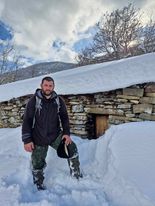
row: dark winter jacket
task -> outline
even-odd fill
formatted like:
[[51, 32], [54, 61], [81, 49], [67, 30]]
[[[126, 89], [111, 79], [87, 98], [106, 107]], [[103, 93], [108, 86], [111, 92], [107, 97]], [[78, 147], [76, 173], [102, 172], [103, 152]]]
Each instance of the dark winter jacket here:
[[[50, 99], [46, 99], [46, 98], [47, 97], [43, 96], [41, 89], [37, 89], [35, 94], [32, 96], [27, 104], [24, 115], [23, 119], [22, 132], [22, 139], [24, 143], [24, 144], [28, 143], [32, 141], [36, 145], [44, 146], [46, 145], [50, 145], [56, 138], [60, 133], [61, 131], [60, 122], [61, 120], [62, 130], [63, 134], [68, 135], [70, 135], [69, 122], [69, 120], [66, 107], [64, 102], [60, 96], [59, 99], [60, 108], [58, 111], [58, 103], [55, 101], [58, 96], [54, 90]], [[35, 113], [36, 101], [36, 96], [40, 98], [41, 100], [41, 107], [40, 112], [38, 109]], [[34, 116], [35, 114], [35, 119], [34, 128], [32, 128], [33, 126]], [[58, 113], [59, 110], [59, 115]]]

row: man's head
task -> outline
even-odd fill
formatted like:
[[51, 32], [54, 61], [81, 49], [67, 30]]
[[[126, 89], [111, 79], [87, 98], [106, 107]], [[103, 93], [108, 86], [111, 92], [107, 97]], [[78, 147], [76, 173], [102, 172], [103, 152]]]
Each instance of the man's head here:
[[51, 95], [53, 91], [55, 86], [53, 78], [52, 78], [48, 76], [47, 76], [43, 78], [41, 83], [41, 87], [42, 91], [45, 96], [50, 96]]

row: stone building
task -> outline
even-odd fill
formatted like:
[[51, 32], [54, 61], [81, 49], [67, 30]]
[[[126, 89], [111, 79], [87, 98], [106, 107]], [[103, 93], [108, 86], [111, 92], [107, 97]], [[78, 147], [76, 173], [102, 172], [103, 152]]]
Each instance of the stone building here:
[[[91, 72], [94, 71], [93, 67], [97, 68], [97, 65], [93, 65], [82, 68], [72, 70], [72, 81], [77, 80], [80, 72], [87, 74], [83, 78], [90, 78], [92, 86], [100, 85], [100, 89], [95, 89], [91, 88], [92, 92], [88, 92], [89, 88], [82, 88], [81, 83], [81, 94], [79, 87], [75, 92], [68, 91], [64, 88], [63, 92], [56, 88], [63, 98], [66, 103], [70, 121], [71, 133], [78, 135], [84, 138], [96, 138], [103, 134], [108, 127], [112, 124], [119, 124], [127, 122], [147, 121], [145, 120], [155, 121], [155, 62], [154, 53], [149, 55], [146, 55], [121, 61], [112, 62], [108, 64], [98, 64], [101, 68], [93, 80], [94, 72], [91, 78]], [[23, 94], [17, 93], [14, 98], [1, 98], [0, 107], [0, 127], [16, 127], [21, 125], [23, 112], [27, 102], [34, 90], [32, 87], [29, 94], [24, 95], [25, 91], [22, 89]], [[66, 72], [56, 73], [56, 76], [52, 75], [56, 81], [56, 85], [62, 83], [67, 84], [67, 70]], [[20, 86], [24, 85], [27, 88], [33, 80], [29, 80], [27, 85], [24, 81], [19, 82]], [[117, 70], [117, 66], [122, 69], [118, 71], [110, 70], [111, 66]], [[136, 64], [135, 69], [130, 71], [130, 65]], [[128, 64], [128, 70], [124, 71], [125, 64]], [[111, 80], [110, 85], [106, 81], [108, 77]], [[102, 66], [107, 65], [108, 68], [102, 70]], [[12, 83], [11, 87], [17, 83]], [[38, 80], [38, 84], [42, 77]], [[117, 81], [113, 80], [117, 77]], [[83, 87], [87, 85], [83, 83]], [[2, 90], [0, 86], [0, 94]], [[120, 76], [117, 75], [120, 71]], [[65, 86], [68, 88], [69, 84]], [[89, 73], [85, 72], [89, 70]], [[143, 75], [147, 73], [147, 76]], [[69, 83], [73, 85], [73, 82]], [[90, 85], [89, 82], [86, 83]], [[7, 88], [9, 92], [9, 88], [5, 87]], [[114, 82], [114, 85], [111, 83]]]

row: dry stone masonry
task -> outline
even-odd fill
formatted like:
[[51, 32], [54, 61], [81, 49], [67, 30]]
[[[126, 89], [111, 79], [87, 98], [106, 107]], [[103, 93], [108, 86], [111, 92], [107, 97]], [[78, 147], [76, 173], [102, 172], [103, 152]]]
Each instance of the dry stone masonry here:
[[[100, 122], [99, 121], [103, 121], [102, 117], [106, 117], [104, 121], [107, 121], [108, 126], [112, 124], [118, 124], [128, 122], [133, 122], [149, 120], [151, 121], [155, 121], [155, 83], [144, 83], [146, 84], [141, 84], [122, 89], [119, 89], [107, 92], [102, 92], [93, 94], [71, 95], [66, 95], [62, 96], [66, 103], [70, 121], [71, 133], [85, 137], [95, 136], [95, 131], [97, 127]], [[21, 125], [22, 121], [22, 116], [27, 102], [31, 95], [26, 96], [12, 99], [10, 101], [2, 102], [0, 104], [0, 128], [9, 127], [16, 127]], [[101, 120], [96, 121], [99, 116]]]

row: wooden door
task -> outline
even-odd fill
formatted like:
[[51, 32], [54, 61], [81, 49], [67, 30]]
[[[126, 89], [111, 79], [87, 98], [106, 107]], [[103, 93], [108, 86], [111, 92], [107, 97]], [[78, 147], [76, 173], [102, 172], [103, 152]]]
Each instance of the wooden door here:
[[104, 115], [96, 115], [96, 137], [98, 137], [104, 134], [106, 129], [108, 128], [108, 116]]

